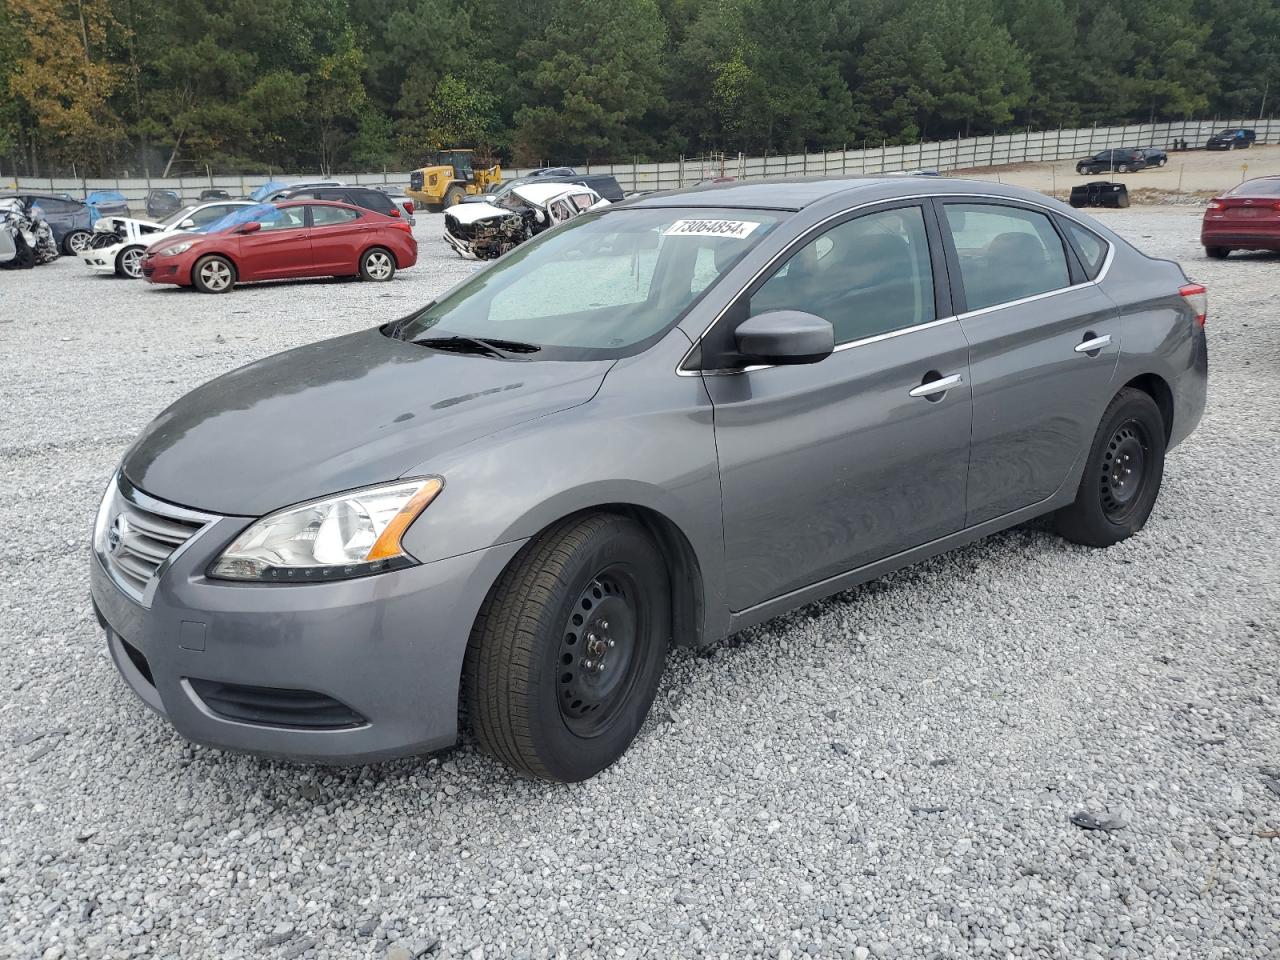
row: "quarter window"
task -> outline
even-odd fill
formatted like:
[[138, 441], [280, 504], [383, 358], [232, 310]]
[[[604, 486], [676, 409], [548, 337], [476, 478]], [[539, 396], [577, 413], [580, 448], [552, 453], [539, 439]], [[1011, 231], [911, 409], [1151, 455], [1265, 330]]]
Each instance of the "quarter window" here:
[[1103, 240], [1091, 231], [1074, 221], [1061, 218], [1059, 222], [1063, 225], [1068, 236], [1075, 247], [1085, 268], [1086, 275], [1091, 280], [1098, 276], [1107, 253], [1107, 245]]
[[977, 310], [1070, 286], [1070, 274], [1063, 243], [1046, 214], [1015, 207], [978, 204], [948, 204], [944, 205], [946, 223], [956, 247], [967, 310]]
[[826, 231], [795, 252], [750, 298], [750, 315], [781, 309], [797, 310], [823, 317], [834, 326], [836, 344], [846, 343], [924, 323], [935, 318], [932, 271], [922, 209], [915, 205], [858, 216]]

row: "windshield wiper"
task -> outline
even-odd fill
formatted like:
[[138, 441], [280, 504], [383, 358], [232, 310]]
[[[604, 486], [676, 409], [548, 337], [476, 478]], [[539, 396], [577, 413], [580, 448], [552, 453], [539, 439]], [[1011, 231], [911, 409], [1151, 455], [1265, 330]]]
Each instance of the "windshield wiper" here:
[[413, 343], [441, 350], [511, 359], [520, 354], [531, 354], [539, 351], [541, 347], [535, 344], [509, 340], [455, 335], [414, 339]]

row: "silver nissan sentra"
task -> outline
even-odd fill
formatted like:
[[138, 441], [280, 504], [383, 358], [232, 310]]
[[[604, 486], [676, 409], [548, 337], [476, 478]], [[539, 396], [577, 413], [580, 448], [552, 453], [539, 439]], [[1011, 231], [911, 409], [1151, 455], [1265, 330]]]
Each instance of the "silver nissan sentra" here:
[[978, 181], [886, 178], [740, 184], [654, 195], [584, 214], [511, 251], [420, 310], [386, 326], [273, 355], [210, 382], [163, 411], [126, 454], [97, 514], [91, 563], [92, 598], [116, 665], [131, 688], [189, 739], [223, 748], [322, 762], [363, 762], [451, 745], [464, 715], [483, 748], [518, 770], [550, 780], [581, 781], [618, 759], [645, 721], [671, 644], [703, 645], [805, 603], [1047, 512], [1067, 539], [1105, 547], [1142, 529], [1159, 494], [1166, 451], [1195, 429], [1206, 401], [1206, 291], [1172, 262], [1149, 258], [1099, 223], [1042, 195]]

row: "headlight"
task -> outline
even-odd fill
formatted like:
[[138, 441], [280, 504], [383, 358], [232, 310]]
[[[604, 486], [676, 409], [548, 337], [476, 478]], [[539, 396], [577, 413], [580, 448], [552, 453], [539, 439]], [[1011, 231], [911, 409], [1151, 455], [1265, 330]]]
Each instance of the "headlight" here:
[[163, 248], [158, 251], [161, 256], [175, 256], [185, 252], [193, 245], [194, 241], [187, 241]]
[[401, 546], [401, 537], [415, 519], [440, 492], [444, 484], [440, 478], [432, 477], [367, 488], [281, 510], [252, 524], [221, 555], [209, 571], [213, 578], [275, 582], [314, 582], [362, 576], [411, 565], [416, 562]]

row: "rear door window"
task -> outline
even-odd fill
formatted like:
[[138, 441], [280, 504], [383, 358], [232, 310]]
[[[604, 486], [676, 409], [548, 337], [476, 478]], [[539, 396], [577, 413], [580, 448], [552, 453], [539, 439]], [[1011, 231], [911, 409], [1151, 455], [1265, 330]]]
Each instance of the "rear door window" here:
[[978, 310], [1071, 286], [1069, 265], [1063, 243], [1047, 214], [1019, 207], [990, 204], [944, 203], [944, 226], [952, 239], [959, 264], [966, 310]]
[[321, 227], [347, 224], [357, 219], [359, 215], [357, 211], [341, 207], [315, 205], [309, 207], [312, 215], [312, 226]]

